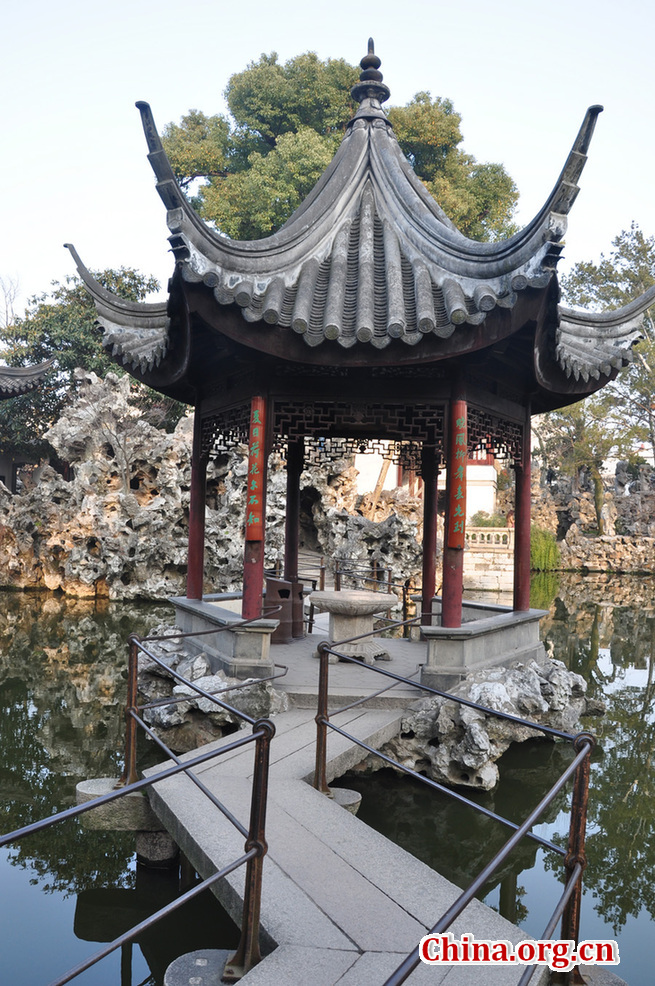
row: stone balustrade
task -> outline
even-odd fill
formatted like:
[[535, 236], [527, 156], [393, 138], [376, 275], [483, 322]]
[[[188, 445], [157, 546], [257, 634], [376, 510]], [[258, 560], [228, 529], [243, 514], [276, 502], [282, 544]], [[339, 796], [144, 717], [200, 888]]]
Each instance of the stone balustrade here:
[[472, 551], [503, 551], [509, 553], [514, 551], [514, 529], [505, 527], [494, 528], [490, 527], [468, 527], [465, 534], [466, 542], [466, 549]]

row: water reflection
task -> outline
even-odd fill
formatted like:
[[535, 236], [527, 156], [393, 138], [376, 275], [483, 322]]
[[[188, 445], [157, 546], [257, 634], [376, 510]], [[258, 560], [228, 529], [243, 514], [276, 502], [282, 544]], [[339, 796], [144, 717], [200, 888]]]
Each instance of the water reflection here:
[[[589, 938], [617, 938], [621, 952], [620, 974], [633, 986], [653, 981], [647, 933], [655, 916], [655, 709], [655, 581], [651, 577], [587, 576], [561, 575], [539, 579], [533, 588], [532, 605], [549, 610], [541, 631], [548, 651], [587, 680], [591, 696], [606, 703], [607, 713], [584, 722], [600, 742], [593, 757], [582, 934]], [[496, 824], [453, 803], [436, 799], [417, 784], [384, 772], [367, 778], [348, 778], [348, 783], [364, 792], [361, 817], [462, 887], [470, 881], [508, 836]], [[525, 844], [512, 868], [506, 867], [483, 893], [484, 898], [536, 936], [540, 934], [556, 900], [562, 865], [554, 855]], [[474, 796], [513, 821], [522, 820], [561, 771], [570, 754], [567, 746], [535, 742], [511, 748], [500, 761], [501, 781], [495, 793]], [[537, 832], [563, 845], [569, 824], [564, 799], [556, 803]]]
[[584, 878], [588, 889], [593, 892], [597, 912], [617, 935], [631, 918], [644, 913], [655, 919], [655, 771], [652, 764], [655, 747], [655, 605], [653, 580], [605, 580], [586, 580], [583, 600], [576, 606], [575, 598], [581, 587], [573, 582], [545, 634], [555, 642], [556, 654], [567, 625], [574, 627], [568, 638], [567, 659], [573, 669], [584, 675], [593, 689], [606, 700], [608, 712], [595, 726], [604, 754], [593, 766], [588, 845], [589, 864]]
[[[126, 640], [132, 630], [142, 634], [172, 617], [169, 605], [72, 601], [58, 596], [1, 593], [0, 606], [0, 831], [7, 832], [74, 804], [76, 783], [88, 777], [119, 776], [122, 765], [123, 718], [126, 684]], [[160, 908], [180, 892], [178, 874], [152, 873], [135, 865], [133, 834], [89, 831], [73, 820], [22, 840], [0, 856], [4, 887], [12, 887], [0, 897], [0, 916], [3, 927], [3, 974], [10, 975], [13, 986], [32, 986], [62, 972], [95, 948], [76, 944], [73, 933], [85, 941], [106, 942], [131, 925], [136, 914], [141, 918]], [[79, 980], [101, 986], [130, 984], [133, 964], [136, 982], [161, 983], [166, 966], [180, 952], [216, 943], [217, 929], [224, 918], [213, 897], [196, 900], [185, 916], [172, 919], [172, 926], [140, 938], [138, 959], [126, 948], [121, 959], [107, 960]], [[21, 936], [25, 924], [51, 947], [35, 952]], [[61, 913], [69, 899], [76, 907], [62, 932]], [[225, 925], [226, 947], [234, 945], [236, 930], [230, 922]], [[52, 898], [48, 907], [43, 895]]]

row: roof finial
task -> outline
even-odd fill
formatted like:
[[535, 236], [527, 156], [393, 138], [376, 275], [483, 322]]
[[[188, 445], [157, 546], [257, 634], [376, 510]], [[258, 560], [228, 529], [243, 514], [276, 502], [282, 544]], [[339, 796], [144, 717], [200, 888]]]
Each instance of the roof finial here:
[[383, 82], [383, 76], [379, 69], [381, 62], [379, 57], [375, 55], [373, 38], [368, 38], [368, 53], [361, 59], [360, 64], [362, 71], [360, 75], [360, 82], [352, 88], [351, 95], [357, 102], [361, 103], [368, 98], [376, 101], [378, 105], [388, 99], [391, 92]]
[[360, 81], [364, 82], [370, 80], [381, 82], [384, 76], [378, 70], [381, 64], [380, 58], [374, 54], [374, 42], [373, 38], [369, 38], [368, 43], [368, 54], [361, 59], [360, 64], [363, 71], [360, 76]]

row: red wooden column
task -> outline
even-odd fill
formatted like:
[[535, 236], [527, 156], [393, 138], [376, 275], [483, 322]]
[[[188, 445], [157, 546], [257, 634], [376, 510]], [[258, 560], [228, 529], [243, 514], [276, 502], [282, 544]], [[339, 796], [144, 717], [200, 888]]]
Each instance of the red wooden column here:
[[463, 566], [466, 514], [466, 471], [468, 443], [467, 412], [466, 394], [463, 382], [459, 379], [454, 386], [450, 404], [448, 449], [447, 456], [447, 513], [444, 539], [442, 601], [442, 627], [460, 627], [462, 617]]
[[242, 615], [243, 619], [256, 619], [262, 615], [263, 595], [265, 516], [267, 476], [266, 401], [263, 397], [252, 397], [251, 402], [248, 467], [246, 496], [244, 568], [243, 581]]
[[201, 600], [203, 596], [204, 565], [205, 516], [207, 455], [202, 452], [202, 431], [200, 409], [196, 408], [194, 416], [189, 513], [187, 584], [186, 594], [187, 598]]
[[531, 427], [530, 408], [528, 407], [523, 432], [523, 438], [520, 462], [515, 462], [515, 534], [514, 557], [514, 611], [526, 611], [530, 609], [531, 543]]
[[284, 580], [295, 583], [298, 579], [298, 567], [300, 520], [300, 479], [304, 465], [304, 438], [295, 440], [289, 439], [287, 453], [287, 493], [286, 500], [285, 535]]
[[422, 598], [421, 625], [431, 626], [431, 603], [435, 594], [436, 580], [437, 518], [438, 488], [437, 490], [438, 474], [436, 447], [423, 444], [421, 455], [421, 473], [423, 481], [423, 542], [422, 565]]

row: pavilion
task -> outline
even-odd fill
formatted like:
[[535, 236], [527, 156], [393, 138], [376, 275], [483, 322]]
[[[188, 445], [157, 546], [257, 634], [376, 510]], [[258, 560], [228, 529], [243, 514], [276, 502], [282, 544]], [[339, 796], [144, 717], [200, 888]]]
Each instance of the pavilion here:
[[598, 314], [571, 310], [561, 306], [556, 264], [601, 106], [590, 107], [553, 190], [541, 210], [525, 228], [506, 240], [484, 244], [462, 236], [425, 188], [402, 153], [382, 105], [389, 97], [371, 41], [351, 96], [359, 104], [333, 160], [311, 193], [279, 231], [259, 241], [236, 241], [219, 234], [197, 216], [178, 185], [146, 103], [138, 103], [158, 191], [165, 206], [175, 264], [166, 304], [135, 304], [112, 295], [96, 282], [70, 246], [80, 273], [94, 299], [107, 350], [135, 379], [195, 407], [187, 598], [203, 599], [205, 466], [213, 450], [249, 445], [248, 487], [244, 489], [243, 617], [257, 617], [262, 611], [267, 460], [271, 450], [283, 450], [287, 464], [285, 581], [298, 580], [299, 484], [304, 461], [317, 463], [387, 441], [394, 460], [417, 470], [424, 481], [423, 624], [430, 624], [436, 580], [437, 470], [446, 469], [448, 506], [443, 556], [442, 627], [458, 628], [462, 618], [462, 570], [466, 509], [465, 461], [477, 449], [510, 459], [516, 474], [514, 614], [529, 611], [531, 415], [565, 406], [603, 388], [631, 358], [631, 346], [640, 336], [642, 313], [655, 298], [655, 288], [621, 310]]
[[[7, 400], [24, 395], [41, 386], [49, 369], [53, 366], [55, 360], [51, 358], [39, 364], [23, 367], [0, 366], [0, 400]], [[10, 453], [4, 453], [0, 449], [0, 479], [12, 492], [16, 492], [18, 470], [25, 464], [24, 459], [19, 459]]]
[[35, 389], [42, 384], [47, 372], [54, 365], [54, 358], [32, 366], [22, 367], [0, 366], [0, 400], [4, 400], [25, 394]]

